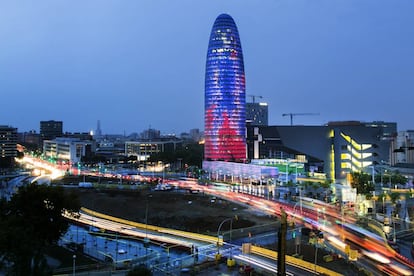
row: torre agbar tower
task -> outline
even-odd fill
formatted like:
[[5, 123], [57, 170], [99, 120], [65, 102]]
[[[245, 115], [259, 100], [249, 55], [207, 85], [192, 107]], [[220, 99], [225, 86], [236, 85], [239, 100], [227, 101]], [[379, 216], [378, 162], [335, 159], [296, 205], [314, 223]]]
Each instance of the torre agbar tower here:
[[226, 14], [222, 14], [217, 17], [212, 28], [208, 48], [206, 65], [205, 86], [205, 139], [204, 160], [219, 161], [244, 162], [246, 159], [246, 136], [245, 123], [246, 117], [245, 104], [246, 100], [245, 91], [245, 76], [242, 50], [237, 27], [232, 17]]

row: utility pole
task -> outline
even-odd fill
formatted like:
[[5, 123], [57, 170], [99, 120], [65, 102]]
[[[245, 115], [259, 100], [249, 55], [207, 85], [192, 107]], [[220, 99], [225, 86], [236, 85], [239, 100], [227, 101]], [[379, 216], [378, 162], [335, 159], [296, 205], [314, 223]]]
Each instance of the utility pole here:
[[281, 223], [280, 228], [278, 234], [278, 252], [277, 275], [280, 276], [285, 276], [286, 274], [286, 266], [285, 262], [286, 248], [286, 244], [287, 224], [287, 217], [285, 212], [282, 208], [281, 211], [282, 212], [281, 219]]

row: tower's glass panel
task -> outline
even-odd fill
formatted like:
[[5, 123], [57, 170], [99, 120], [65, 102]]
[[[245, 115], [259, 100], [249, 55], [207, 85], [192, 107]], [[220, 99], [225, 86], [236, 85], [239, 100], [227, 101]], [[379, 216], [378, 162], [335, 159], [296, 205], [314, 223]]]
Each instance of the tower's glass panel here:
[[233, 19], [228, 14], [221, 14], [215, 21], [211, 32], [207, 55], [205, 85], [205, 160], [212, 160], [236, 161], [240, 162], [246, 159], [245, 116], [245, 79], [243, 57], [241, 45], [237, 28]]

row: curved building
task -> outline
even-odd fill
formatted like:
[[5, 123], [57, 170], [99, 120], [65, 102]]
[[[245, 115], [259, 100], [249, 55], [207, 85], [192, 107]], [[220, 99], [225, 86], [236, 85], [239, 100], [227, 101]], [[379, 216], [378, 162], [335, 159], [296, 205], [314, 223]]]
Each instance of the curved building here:
[[246, 102], [245, 89], [245, 76], [242, 50], [238, 30], [236, 25], [232, 17], [226, 14], [222, 14], [217, 17], [212, 28], [208, 48], [206, 65], [205, 86], [205, 150], [204, 160], [216, 160], [238, 162], [244, 162], [246, 159], [246, 115], [245, 106]]

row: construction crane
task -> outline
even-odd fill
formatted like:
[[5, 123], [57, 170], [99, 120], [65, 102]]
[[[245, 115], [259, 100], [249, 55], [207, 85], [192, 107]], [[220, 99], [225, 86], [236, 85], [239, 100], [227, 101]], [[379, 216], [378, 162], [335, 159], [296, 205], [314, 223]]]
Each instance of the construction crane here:
[[290, 116], [290, 124], [292, 127], [293, 123], [293, 117], [296, 116], [306, 116], [317, 115], [321, 115], [318, 113], [285, 113], [281, 115], [284, 116]]
[[252, 103], [255, 103], [255, 99], [258, 98], [264, 98], [262, 96], [254, 95], [246, 95], [252, 98]]

